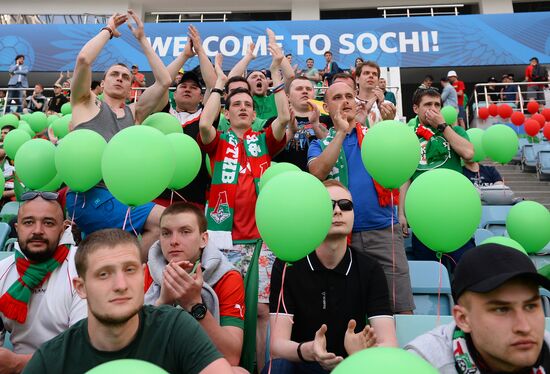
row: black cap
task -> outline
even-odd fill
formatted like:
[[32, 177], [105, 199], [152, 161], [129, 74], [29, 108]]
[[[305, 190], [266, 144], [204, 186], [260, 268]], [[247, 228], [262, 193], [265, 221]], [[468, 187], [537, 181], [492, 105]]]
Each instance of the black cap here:
[[192, 81], [196, 83], [198, 87], [202, 87], [199, 77], [195, 72], [191, 71], [188, 71], [184, 73], [181, 79], [179, 84], [181, 84], [186, 81]]
[[488, 82], [497, 82], [497, 79], [494, 77], [489, 77], [488, 80]]
[[135, 68], [137, 69], [139, 67], [136, 65], [132, 65], [131, 67], [132, 69]]
[[533, 57], [528, 61], [532, 61], [535, 60], [538, 64], [539, 61], [537, 57]]
[[539, 274], [530, 258], [525, 254], [516, 249], [498, 244], [490, 243], [478, 246], [469, 250], [462, 256], [455, 269], [452, 285], [452, 292], [455, 303], [465, 291], [470, 291], [478, 293], [486, 293], [494, 290], [513, 278], [520, 276], [530, 278], [546, 289], [550, 289], [550, 279]]

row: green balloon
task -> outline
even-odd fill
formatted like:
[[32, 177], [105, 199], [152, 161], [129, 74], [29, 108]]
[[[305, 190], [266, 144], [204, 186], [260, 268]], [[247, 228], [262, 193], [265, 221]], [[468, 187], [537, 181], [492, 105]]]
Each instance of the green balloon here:
[[0, 128], [9, 125], [13, 126], [14, 128], [18, 128], [19, 120], [19, 118], [15, 115], [11, 113], [7, 114], [6, 114], [1, 117], [0, 118]]
[[256, 204], [256, 223], [262, 238], [269, 248], [279, 259], [289, 262], [294, 262], [304, 257], [317, 248], [325, 238], [331, 226], [333, 210], [329, 193], [323, 184], [313, 175], [300, 171], [290, 171], [279, 174], [266, 184], [259, 195]]
[[173, 133], [177, 133], [182, 134], [183, 132], [182, 126], [177, 118], [168, 113], [162, 112], [157, 112], [147, 117], [142, 123], [142, 125], [154, 127], [162, 132], [167, 135]]
[[107, 362], [97, 366], [94, 368], [86, 372], [86, 374], [119, 374], [123, 373], [142, 374], [167, 374], [168, 372], [156, 365], [142, 360], [132, 359], [120, 359]]
[[58, 173], [51, 181], [44, 186], [37, 189], [40, 191], [48, 191], [53, 192], [58, 191], [63, 183], [63, 181], [59, 175]]
[[102, 179], [101, 164], [103, 153], [107, 145], [105, 140], [99, 133], [86, 129], [82, 129], [71, 132], [60, 141], [55, 153], [55, 164], [59, 175], [72, 191], [79, 192], [85, 192], [97, 184]]
[[103, 154], [101, 166], [104, 181], [108, 189], [118, 200], [127, 205], [132, 206], [142, 205], [151, 201], [160, 195], [168, 185], [174, 174], [175, 167], [174, 152], [171, 144], [164, 134], [152, 127], [139, 125], [126, 128], [115, 135], [108, 143]]
[[51, 125], [52, 128], [55, 136], [60, 139], [64, 137], [69, 133], [70, 129], [70, 123], [72, 118], [72, 114], [68, 114], [54, 121]]
[[485, 132], [482, 138], [483, 149], [488, 157], [495, 161], [503, 164], [507, 163], [513, 159], [517, 152], [519, 143], [516, 132], [508, 126], [500, 124], [495, 124], [488, 128]]
[[14, 159], [19, 148], [25, 143], [31, 139], [31, 137], [27, 131], [19, 129], [14, 129], [9, 132], [5, 137], [3, 146], [5, 150], [8, 157], [13, 160]]
[[63, 115], [67, 115], [72, 114], [72, 108], [70, 103], [64, 103], [61, 108], [61, 112]]
[[205, 162], [207, 171], [210, 176], [211, 177], [212, 177], [212, 173], [211, 162], [208, 154], [206, 154], [205, 158]]
[[166, 137], [172, 145], [175, 157], [175, 170], [172, 179], [168, 184], [168, 188], [176, 190], [185, 187], [194, 180], [200, 170], [202, 159], [202, 155], [199, 147], [196, 141], [188, 135], [180, 133], [173, 133], [166, 135]]
[[31, 138], [35, 136], [36, 135], [34, 131], [31, 128], [29, 124], [25, 121], [21, 120], [19, 123], [18, 129], [26, 131], [31, 137]]
[[383, 186], [387, 188], [398, 188], [408, 180], [414, 173], [420, 160], [421, 152], [420, 144], [416, 135], [411, 128], [398, 121], [383, 121], [370, 128], [367, 132], [362, 143], [361, 154], [363, 162], [367, 170], [374, 179]]
[[44, 113], [39, 111], [31, 114], [29, 118], [28, 117], [28, 122], [31, 128], [35, 133], [39, 133], [43, 131], [47, 128], [48, 124], [48, 122], [47, 115]]
[[17, 152], [15, 159], [15, 168], [19, 177], [28, 189], [38, 189], [46, 185], [53, 180], [57, 173], [55, 166], [55, 146], [47, 140], [43, 139], [32, 139], [21, 146]]
[[550, 241], [550, 213], [544, 205], [534, 201], [524, 201], [512, 206], [506, 219], [506, 228], [509, 236], [523, 246], [528, 253], [536, 253], [545, 247]]
[[259, 185], [260, 191], [264, 188], [268, 181], [276, 176], [289, 171], [301, 171], [301, 169], [295, 165], [290, 163], [283, 162], [274, 164], [273, 161], [270, 166], [266, 170], [261, 177]]
[[55, 115], [51, 115], [47, 117], [47, 123], [49, 127], [54, 121], [55, 121], [60, 118], [59, 116], [54, 114]]
[[407, 126], [413, 128], [415, 127], [416, 123], [418, 117], [416, 116], [412, 118], [408, 121]]
[[453, 170], [440, 168], [425, 172], [416, 178], [411, 185], [406, 195], [405, 208], [408, 223], [421, 242], [434, 251], [447, 253], [456, 250], [466, 243], [473, 235], [481, 220], [481, 203], [479, 195], [474, 186], [465, 176]]
[[0, 197], [3, 193], [5, 188], [5, 179], [3, 173], [0, 173]]
[[26, 114], [21, 114], [20, 117], [20, 121], [24, 121], [28, 123], [29, 121], [30, 116], [31, 118], [31, 113], [24, 113]]
[[336, 374], [401, 374], [405, 373], [410, 374], [436, 374], [439, 372], [426, 361], [417, 355], [399, 348], [387, 347], [373, 347], [371, 348], [359, 351], [349, 356], [337, 366], [331, 373]]
[[474, 148], [474, 156], [472, 161], [478, 162], [484, 160], [486, 157], [483, 147], [482, 139], [484, 131], [478, 128], [472, 128], [466, 131], [469, 138]]
[[458, 113], [457, 109], [451, 106], [446, 106], [441, 109], [441, 113], [446, 123], [451, 126], [457, 123]]
[[499, 244], [513, 248], [518, 250], [523, 253], [527, 255], [527, 251], [523, 248], [523, 246], [516, 241], [510, 238], [501, 236], [494, 236], [486, 239], [482, 242], [479, 244], [486, 244], [490, 243]]

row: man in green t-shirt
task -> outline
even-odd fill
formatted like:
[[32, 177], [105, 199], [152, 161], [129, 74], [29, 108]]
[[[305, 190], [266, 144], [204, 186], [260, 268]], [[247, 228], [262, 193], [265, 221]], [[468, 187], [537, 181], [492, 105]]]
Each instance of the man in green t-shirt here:
[[107, 229], [94, 232], [81, 242], [75, 258], [78, 277], [72, 280], [78, 296], [88, 301], [88, 317], [43, 345], [35, 353], [23, 373], [83, 373], [105, 362], [122, 359], [135, 359], [150, 362], [171, 373], [232, 373], [229, 363], [222, 357], [199, 324], [186, 311], [169, 306], [158, 307], [144, 306], [144, 269], [140, 259], [140, 247], [135, 237], [120, 229]]

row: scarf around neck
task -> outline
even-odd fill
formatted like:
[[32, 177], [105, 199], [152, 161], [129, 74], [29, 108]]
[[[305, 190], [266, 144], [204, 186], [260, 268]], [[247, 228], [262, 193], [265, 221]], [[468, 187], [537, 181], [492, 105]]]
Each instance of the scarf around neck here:
[[451, 156], [451, 149], [449, 144], [440, 131], [421, 124], [417, 117], [414, 126], [414, 130], [421, 144], [421, 158], [417, 170], [422, 171], [430, 170], [438, 167], [444, 164]]
[[[349, 182], [348, 175], [348, 169], [347, 160], [343, 148], [341, 148], [336, 162], [328, 176], [328, 179], [333, 179], [338, 180], [347, 187]], [[377, 195], [379, 204], [382, 208], [392, 204], [392, 190], [393, 192], [393, 205], [399, 205], [399, 189], [391, 189], [385, 188], [372, 178]], [[359, 148], [361, 148], [362, 142], [366, 133], [369, 128], [362, 126], [358, 122], [355, 127], [357, 134]], [[335, 129], [331, 128], [326, 138], [320, 141], [321, 149], [324, 150], [333, 139], [336, 133]]]
[[265, 132], [255, 132], [251, 129], [245, 132], [242, 142], [231, 129], [221, 135], [213, 162], [211, 187], [206, 215], [210, 238], [219, 248], [230, 249], [233, 245], [231, 233], [233, 226], [236, 193], [239, 175], [241, 170], [241, 164], [250, 165], [252, 175], [254, 179], [255, 191], [258, 195], [260, 177], [266, 169], [270, 166], [271, 158], [268, 152]]
[[0, 298], [0, 311], [8, 318], [16, 321], [21, 324], [25, 323], [28, 312], [28, 304], [34, 289], [42, 285], [59, 266], [64, 262], [68, 255], [69, 251], [69, 247], [65, 245], [59, 245], [51, 258], [43, 262], [36, 262], [28, 260], [18, 248], [14, 253], [16, 267], [19, 277]]

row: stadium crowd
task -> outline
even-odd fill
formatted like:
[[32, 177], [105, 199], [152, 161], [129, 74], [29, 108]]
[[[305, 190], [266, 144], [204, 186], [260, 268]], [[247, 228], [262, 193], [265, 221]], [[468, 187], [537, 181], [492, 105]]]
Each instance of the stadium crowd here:
[[[498, 172], [472, 161], [475, 152], [465, 130], [464, 85], [453, 70], [441, 79], [442, 93], [432, 87], [433, 77], [427, 76], [413, 96], [414, 120], [411, 125], [421, 146], [421, 157], [415, 174], [399, 188], [387, 189], [374, 180], [363, 164], [361, 146], [367, 131], [382, 121], [398, 119], [395, 95], [388, 90], [377, 63], [359, 58], [349, 73], [340, 69], [329, 50], [325, 52], [326, 68], [317, 71], [311, 58], [303, 70], [292, 64], [292, 55], [285, 55], [272, 30], [266, 30], [272, 63], [267, 70], [248, 70], [255, 46], [228, 72], [222, 69], [223, 55], [217, 55], [213, 65], [204, 51], [199, 31], [190, 25], [185, 49], [166, 67], [147, 41], [142, 21], [131, 9], [127, 14], [116, 14], [80, 49], [73, 73], [61, 74], [54, 86], [54, 96], [47, 101], [41, 84], [36, 84], [32, 95], [13, 104], [13, 113], [42, 111], [55, 116], [68, 101], [73, 111], [69, 131], [92, 130], [108, 141], [127, 128], [143, 123], [150, 114], [161, 112], [175, 117], [183, 129], [200, 147], [202, 164], [193, 182], [174, 192], [184, 201], [174, 202], [168, 189], [159, 198], [131, 209], [131, 225], [126, 225], [128, 206], [117, 200], [103, 182], [79, 194], [65, 187], [56, 192], [27, 190], [20, 195], [13, 255], [0, 262], [0, 342], [9, 335], [13, 349], [0, 348], [0, 373], [79, 373], [115, 359], [134, 358], [151, 362], [172, 373], [223, 373], [227, 372], [328, 373], [348, 356], [371, 347], [398, 347], [394, 314], [413, 314], [415, 309], [404, 239], [411, 235], [416, 258], [436, 258], [433, 250], [409, 232], [404, 202], [411, 182], [428, 170], [448, 169], [463, 173], [475, 184], [503, 183]], [[550, 281], [539, 274], [526, 255], [498, 243], [475, 246], [472, 241], [453, 254], [453, 322], [415, 339], [404, 348], [429, 362], [442, 373], [550, 373], [550, 336], [545, 330], [539, 286], [549, 288]], [[289, 266], [275, 256], [262, 239], [255, 220], [260, 178], [273, 161], [290, 163], [322, 180], [332, 202], [332, 223], [325, 239], [313, 252]], [[92, 81], [92, 66], [107, 43], [120, 35], [123, 24], [127, 24], [148, 61], [155, 79], [151, 85], [137, 67], [113, 62], [100, 81]], [[9, 179], [2, 200], [15, 199], [13, 161], [2, 151], [4, 176]], [[28, 72], [22, 55], [17, 57], [9, 87], [25, 87]], [[448, 125], [440, 111], [444, 104], [458, 109], [458, 122]], [[504, 88], [487, 100], [517, 100], [514, 91]], [[259, 273], [254, 293], [244, 284], [250, 269]], [[200, 68], [182, 73], [183, 64], [197, 56]], [[52, 130], [35, 136], [58, 142]], [[2, 126], [2, 142], [14, 125]]]

